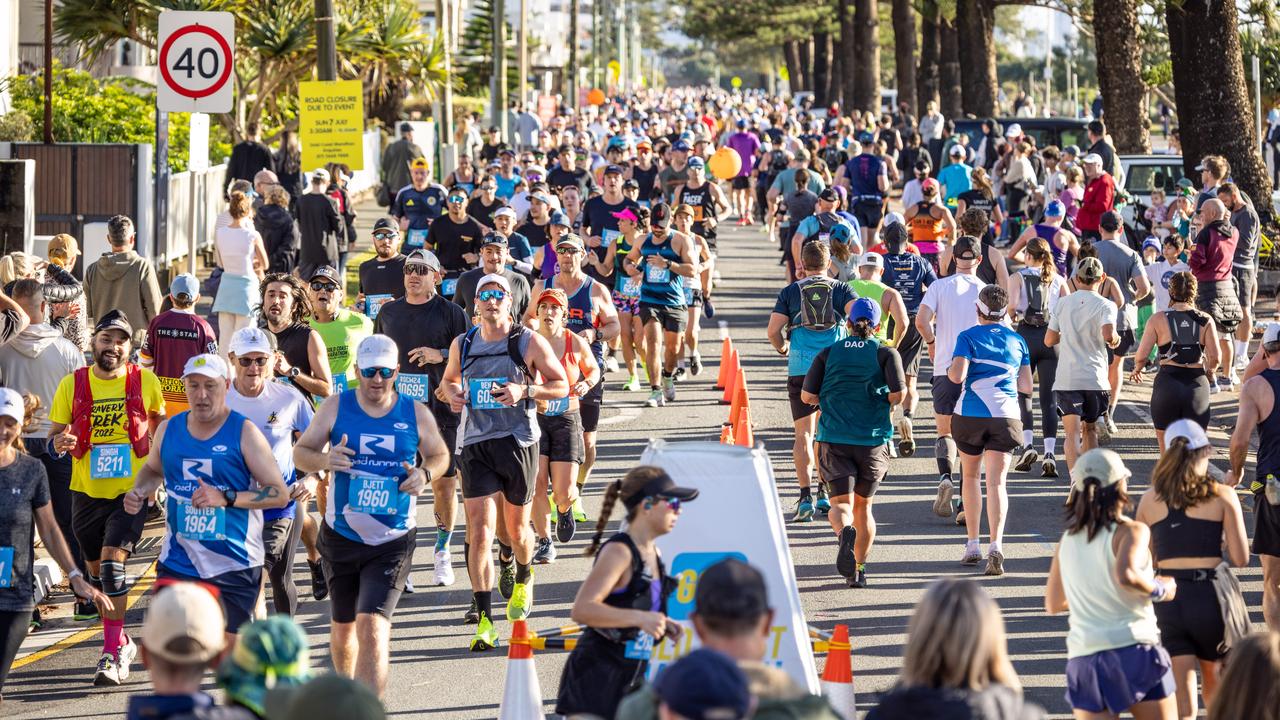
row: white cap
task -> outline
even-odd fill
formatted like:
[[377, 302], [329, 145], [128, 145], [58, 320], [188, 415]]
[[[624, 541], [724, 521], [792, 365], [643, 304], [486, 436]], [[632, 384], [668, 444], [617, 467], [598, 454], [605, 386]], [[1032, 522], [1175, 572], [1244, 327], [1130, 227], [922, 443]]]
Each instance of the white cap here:
[[399, 350], [394, 340], [384, 334], [374, 334], [363, 339], [357, 347], [356, 356], [357, 369], [378, 368], [397, 368], [399, 364]]
[[149, 653], [174, 663], [191, 664], [207, 662], [223, 650], [225, 641], [223, 612], [219, 603], [208, 590], [192, 582], [178, 582], [163, 588], [152, 598], [141, 629], [141, 641]]
[[1098, 480], [1102, 487], [1109, 487], [1130, 477], [1131, 473], [1124, 464], [1120, 456], [1114, 451], [1104, 448], [1094, 448], [1079, 456], [1071, 472], [1073, 489], [1082, 490], [1085, 482], [1090, 479]]
[[1095, 153], [1088, 153], [1081, 160], [1081, 164], [1093, 164], [1100, 165], [1103, 163], [1101, 156]]
[[184, 366], [182, 376], [201, 375], [212, 378], [229, 379], [228, 367], [220, 355], [205, 353], [191, 357]]
[[1203, 427], [1194, 421], [1186, 418], [1182, 418], [1172, 423], [1166, 428], [1164, 437], [1166, 450], [1170, 446], [1175, 438], [1186, 438], [1188, 450], [1198, 450], [1211, 444]]
[[1264, 345], [1272, 343], [1280, 342], [1280, 323], [1274, 322], [1268, 324], [1264, 331], [1261, 343]]
[[240, 357], [253, 353], [273, 354], [276, 349], [273, 345], [265, 330], [257, 327], [245, 327], [236, 331], [232, 336], [229, 343], [229, 352]]
[[327, 184], [330, 180], [330, 173], [324, 168], [317, 168], [311, 175], [312, 181], [320, 180]]
[[886, 227], [895, 223], [905, 225], [905, 218], [899, 213], [895, 211], [894, 212], [890, 212], [885, 215], [883, 221], [883, 226]]
[[859, 266], [872, 266], [883, 269], [884, 267], [883, 255], [875, 252], [866, 252], [859, 258]]
[[511, 293], [511, 286], [505, 276], [495, 273], [484, 275], [477, 283], [476, 290], [477, 295], [486, 284], [499, 284], [506, 292]]
[[962, 156], [966, 154], [965, 148], [957, 143], [958, 144], [952, 145], [948, 152], [949, 156], [954, 157], [958, 156]]
[[495, 210], [492, 216], [493, 218], [501, 217], [509, 217], [514, 220], [517, 219], [517, 214], [510, 206], [505, 206]]
[[0, 388], [0, 416], [6, 416], [15, 420], [21, 428], [25, 419], [25, 404], [23, 400], [22, 395], [12, 388]]
[[1018, 137], [1023, 134], [1022, 129], [1019, 123], [1012, 123], [1006, 128], [1005, 137], [1008, 138]]

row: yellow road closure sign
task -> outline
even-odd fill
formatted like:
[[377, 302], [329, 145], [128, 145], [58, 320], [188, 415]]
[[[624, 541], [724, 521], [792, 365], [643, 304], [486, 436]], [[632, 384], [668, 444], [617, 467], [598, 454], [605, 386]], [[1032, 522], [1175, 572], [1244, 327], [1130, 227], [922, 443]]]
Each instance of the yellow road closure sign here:
[[364, 121], [362, 83], [358, 80], [345, 81], [308, 81], [299, 83], [300, 135], [303, 168], [309, 172], [330, 163], [346, 164], [353, 170], [363, 170], [363, 141]]

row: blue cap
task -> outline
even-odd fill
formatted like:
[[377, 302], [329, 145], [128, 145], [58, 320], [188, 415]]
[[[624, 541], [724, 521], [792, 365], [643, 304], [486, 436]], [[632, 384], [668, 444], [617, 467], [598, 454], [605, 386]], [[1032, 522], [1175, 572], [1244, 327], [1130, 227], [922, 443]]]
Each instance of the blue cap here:
[[702, 157], [698, 156], [694, 156], [688, 159], [688, 166], [692, 168], [698, 168], [700, 169], [705, 168], [705, 161]]
[[193, 299], [198, 297], [200, 285], [198, 280], [191, 274], [181, 274], [174, 278], [170, 288], [170, 295], [174, 297], [185, 295], [189, 298]]
[[1045, 208], [1044, 213], [1045, 217], [1062, 217], [1065, 213], [1065, 206], [1061, 201], [1055, 200], [1048, 203]]
[[571, 224], [567, 215], [567, 214], [560, 210], [554, 210], [550, 216], [550, 224], [564, 227], [571, 228]]
[[1149, 247], [1158, 251], [1158, 252], [1162, 250], [1162, 244], [1160, 240], [1154, 236], [1149, 236], [1143, 241], [1141, 249], [1144, 251]]
[[682, 139], [672, 145], [671, 150], [676, 151], [689, 152], [691, 149], [689, 143]]
[[712, 718], [734, 720], [747, 717], [751, 708], [751, 695], [746, 675], [731, 658], [713, 650], [701, 647], [660, 672], [652, 687], [659, 700], [677, 715], [692, 720], [708, 720]]
[[882, 311], [880, 305], [872, 299], [864, 297], [860, 297], [854, 301], [849, 314], [849, 318], [850, 322], [856, 322], [859, 320], [865, 319], [869, 321], [870, 325], [874, 328], [879, 326], [882, 316]]
[[870, 132], [864, 130], [858, 134], [857, 138], [858, 142], [865, 144], [870, 143], [874, 141], [874, 135]]

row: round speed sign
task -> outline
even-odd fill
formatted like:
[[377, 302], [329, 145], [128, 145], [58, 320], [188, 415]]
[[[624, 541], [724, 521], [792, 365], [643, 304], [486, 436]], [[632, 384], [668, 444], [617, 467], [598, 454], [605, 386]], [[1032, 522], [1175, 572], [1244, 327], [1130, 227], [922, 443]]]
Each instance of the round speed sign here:
[[209, 27], [200, 25], [189, 25], [178, 29], [170, 35], [160, 49], [159, 58], [159, 68], [164, 81], [173, 91], [188, 98], [197, 99], [210, 96], [222, 89], [229, 80], [232, 70], [232, 49], [222, 35]]

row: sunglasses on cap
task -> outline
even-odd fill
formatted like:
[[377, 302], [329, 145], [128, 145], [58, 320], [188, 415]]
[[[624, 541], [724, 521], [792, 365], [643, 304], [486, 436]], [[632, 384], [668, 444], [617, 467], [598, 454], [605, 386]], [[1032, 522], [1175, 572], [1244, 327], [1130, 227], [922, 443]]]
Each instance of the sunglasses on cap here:
[[363, 378], [370, 379], [378, 375], [383, 379], [390, 379], [395, 372], [395, 368], [379, 367], [372, 367], [370, 368], [363, 368], [359, 370], [360, 374]]
[[404, 267], [404, 274], [409, 275], [416, 275], [425, 276], [432, 272], [432, 268], [424, 264], [406, 264]]
[[478, 300], [483, 302], [492, 301], [501, 301], [507, 296], [507, 292], [499, 289], [487, 289], [479, 292], [477, 296]]
[[269, 362], [270, 358], [266, 357], [256, 358], [241, 357], [236, 359], [240, 366], [247, 368], [255, 365], [261, 367], [265, 366]]
[[323, 280], [311, 281], [310, 286], [311, 290], [318, 292], [332, 292], [337, 289], [337, 285]]

